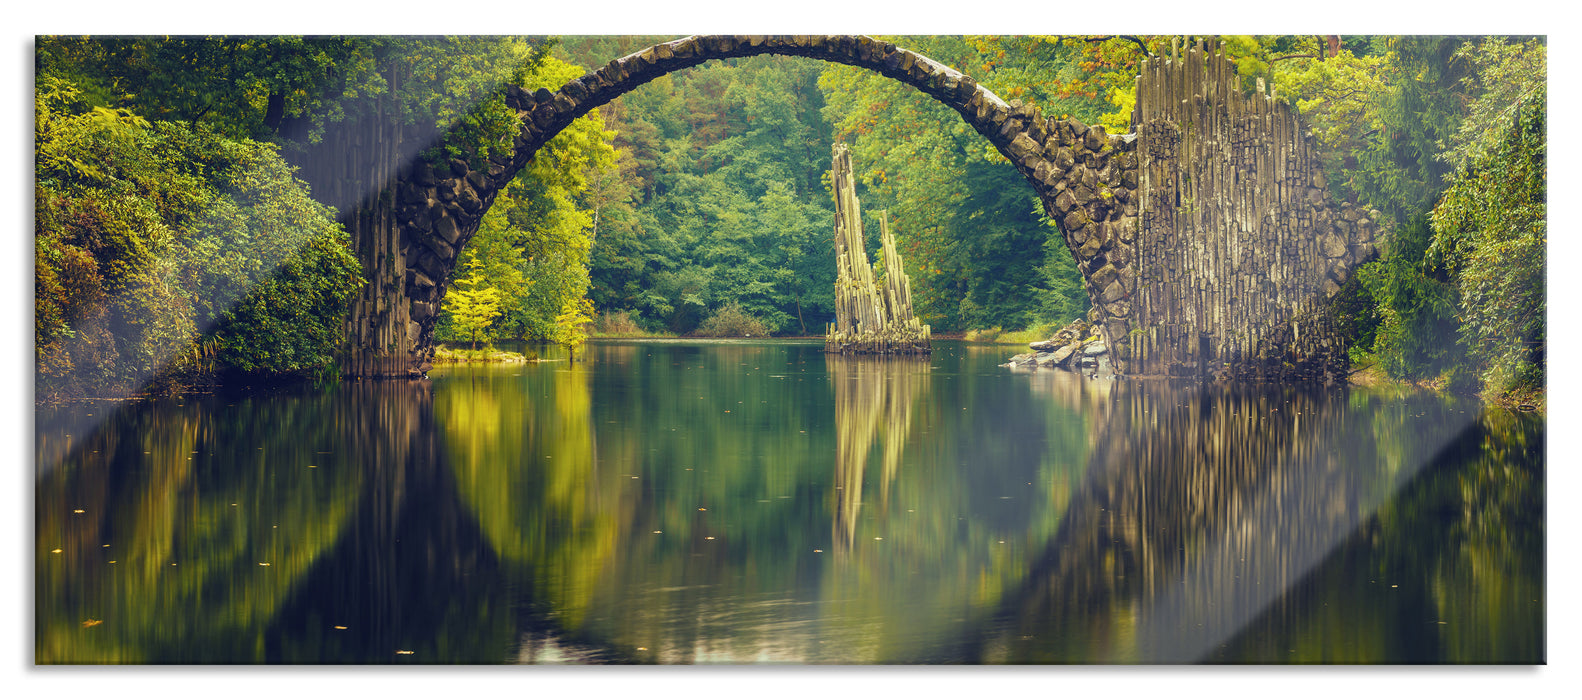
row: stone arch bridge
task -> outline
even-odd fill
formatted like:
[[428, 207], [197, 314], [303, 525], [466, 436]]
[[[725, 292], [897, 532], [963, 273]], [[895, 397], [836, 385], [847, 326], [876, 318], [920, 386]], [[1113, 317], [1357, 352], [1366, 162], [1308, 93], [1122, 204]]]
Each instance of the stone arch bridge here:
[[421, 161], [403, 166], [373, 206], [386, 208], [387, 234], [356, 242], [370, 281], [348, 320], [347, 376], [414, 377], [430, 368], [435, 320], [460, 250], [467, 244], [496, 195], [542, 147], [574, 119], [659, 76], [713, 59], [768, 54], [800, 56], [862, 67], [909, 84], [953, 109], [1018, 168], [1056, 221], [1077, 261], [1116, 371], [1138, 375], [1213, 372], [1238, 376], [1315, 377], [1344, 367], [1345, 350], [1329, 319], [1326, 304], [1356, 265], [1374, 254], [1374, 225], [1355, 208], [1330, 206], [1312, 141], [1290, 109], [1265, 94], [1243, 95], [1234, 67], [1213, 48], [1201, 45], [1149, 60], [1141, 68], [1132, 134], [1115, 135], [1073, 120], [1055, 120], [1016, 100], [1006, 102], [968, 76], [914, 52], [864, 36], [694, 36], [645, 48], [565, 84], [557, 91], [507, 88], [506, 103], [522, 118], [513, 153], [495, 156], [480, 170], [457, 158], [440, 167]]

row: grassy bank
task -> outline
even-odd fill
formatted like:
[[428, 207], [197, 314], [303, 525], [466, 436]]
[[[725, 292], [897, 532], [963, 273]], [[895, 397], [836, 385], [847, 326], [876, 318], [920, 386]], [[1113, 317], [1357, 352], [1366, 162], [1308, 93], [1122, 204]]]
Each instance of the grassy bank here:
[[539, 361], [538, 356], [529, 357], [519, 353], [499, 350], [494, 348], [484, 348], [475, 350], [467, 349], [453, 349], [441, 345], [435, 349], [434, 362], [475, 362], [516, 363], [534, 361]]

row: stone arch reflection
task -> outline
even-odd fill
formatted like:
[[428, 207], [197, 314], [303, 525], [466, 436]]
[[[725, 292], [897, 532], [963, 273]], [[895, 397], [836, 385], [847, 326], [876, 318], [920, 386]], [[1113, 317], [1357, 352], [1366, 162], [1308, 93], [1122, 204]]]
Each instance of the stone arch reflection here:
[[[1148, 663], [1191, 663], [1209, 656], [1321, 562], [1476, 418], [1476, 404], [1425, 394], [1385, 397], [1359, 390], [1252, 384], [1207, 384], [1158, 381], [1119, 381], [1110, 386], [1102, 400], [1087, 405], [1099, 411], [1086, 478], [1050, 547], [1035, 560], [1019, 590], [1008, 593], [995, 630], [967, 645], [966, 655], [986, 661]], [[1093, 396], [1067, 389], [1068, 396]]]

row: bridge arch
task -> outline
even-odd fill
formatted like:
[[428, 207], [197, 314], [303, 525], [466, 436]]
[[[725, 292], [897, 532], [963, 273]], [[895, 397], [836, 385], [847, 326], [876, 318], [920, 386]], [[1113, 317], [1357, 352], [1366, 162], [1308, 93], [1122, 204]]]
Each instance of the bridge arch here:
[[434, 324], [459, 252], [471, 238], [496, 195], [546, 143], [578, 117], [662, 75], [715, 59], [771, 54], [806, 57], [865, 68], [914, 87], [951, 108], [1006, 156], [1033, 188], [1073, 253], [1094, 309], [1089, 319], [1108, 346], [1116, 371], [1137, 374], [1221, 373], [1242, 376], [1333, 376], [1347, 363], [1343, 339], [1331, 323], [1326, 304], [1357, 265], [1374, 255], [1374, 213], [1330, 205], [1313, 143], [1294, 112], [1268, 95], [1243, 96], [1236, 72], [1219, 47], [1201, 45], [1145, 62], [1140, 71], [1132, 135], [1108, 135], [1102, 127], [1045, 117], [1036, 106], [1003, 100], [972, 78], [914, 52], [866, 36], [693, 36], [653, 46], [618, 59], [552, 91], [507, 87], [504, 101], [522, 119], [511, 154], [495, 154], [479, 168], [458, 157], [443, 165], [419, 161], [402, 170], [384, 192], [392, 231], [359, 251], [372, 290], [357, 301], [348, 322], [346, 375], [374, 377], [420, 376], [431, 367]]
[[[433, 328], [454, 264], [498, 192], [555, 136], [577, 118], [658, 77], [711, 60], [769, 54], [806, 57], [864, 68], [907, 84], [950, 107], [1017, 167], [1053, 216], [1060, 216], [1069, 243], [1086, 279], [1106, 265], [1104, 222], [1135, 215], [1135, 177], [1129, 187], [1122, 184], [1122, 172], [1136, 170], [1129, 152], [1132, 141], [1073, 120], [1061, 122], [1045, 118], [1036, 107], [1002, 99], [972, 78], [918, 53], [865, 36], [693, 36], [652, 46], [613, 61], [552, 91], [506, 87], [505, 103], [522, 119], [513, 154], [493, 157], [484, 168], [474, 168], [461, 158], [451, 160], [447, 167], [418, 162], [395, 184], [395, 214], [400, 241], [383, 255], [363, 256], [381, 268], [370, 276], [387, 278], [386, 287], [397, 287], [404, 302], [386, 305], [383, 319], [355, 313], [351, 323], [351, 355], [347, 375], [392, 377], [426, 372], [433, 353]], [[1105, 273], [1087, 290], [1096, 303], [1113, 277]], [[389, 347], [391, 339], [403, 341], [405, 353]], [[358, 339], [359, 334], [385, 340], [381, 343]], [[366, 357], [369, 345], [380, 357]], [[1067, 201], [1058, 197], [1069, 189]]]

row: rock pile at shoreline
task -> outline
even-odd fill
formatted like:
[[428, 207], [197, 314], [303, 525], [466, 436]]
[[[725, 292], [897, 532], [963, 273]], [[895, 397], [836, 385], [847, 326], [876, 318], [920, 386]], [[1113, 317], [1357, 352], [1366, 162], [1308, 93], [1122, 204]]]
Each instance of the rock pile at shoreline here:
[[1099, 328], [1080, 318], [1058, 330], [1047, 340], [1029, 343], [1032, 352], [1017, 355], [1001, 366], [1014, 369], [1027, 369], [1050, 368], [1081, 372], [1087, 369], [1107, 367], [1108, 348], [1099, 336]]

